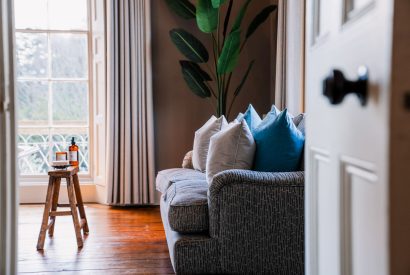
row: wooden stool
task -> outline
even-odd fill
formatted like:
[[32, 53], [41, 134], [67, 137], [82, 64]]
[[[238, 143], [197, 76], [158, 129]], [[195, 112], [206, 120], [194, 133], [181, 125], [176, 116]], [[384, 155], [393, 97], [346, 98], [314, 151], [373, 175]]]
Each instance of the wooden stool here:
[[[48, 172], [49, 177], [49, 181], [46, 198], [42, 223], [37, 244], [37, 250], [43, 250], [47, 229], [50, 237], [53, 237], [55, 222], [57, 216], [61, 216], [72, 215], [77, 242], [79, 248], [83, 247], [83, 241], [81, 233], [82, 228], [84, 234], [88, 234], [89, 230], [85, 212], [77, 173], [79, 171], [78, 167], [70, 167], [66, 170], [56, 170]], [[59, 193], [61, 181], [61, 178], [66, 178], [69, 204], [58, 204]], [[57, 211], [57, 207], [70, 207], [71, 211]], [[77, 206], [79, 211], [81, 222], [79, 220], [77, 210]], [[50, 222], [48, 225], [48, 219], [50, 216]]]

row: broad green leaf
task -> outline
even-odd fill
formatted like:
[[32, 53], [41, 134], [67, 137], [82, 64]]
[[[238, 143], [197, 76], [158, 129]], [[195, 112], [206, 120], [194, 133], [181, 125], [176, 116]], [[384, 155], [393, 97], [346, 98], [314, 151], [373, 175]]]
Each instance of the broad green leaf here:
[[[211, 93], [208, 87], [205, 83], [203, 76], [203, 73], [207, 74], [198, 67], [192, 66], [192, 64], [197, 64], [193, 63], [187, 63], [182, 61], [180, 62], [182, 71], [183, 77], [191, 91], [198, 96], [202, 98], [210, 97]], [[203, 72], [198, 72], [197, 70], [198, 68]]]
[[209, 55], [207, 50], [203, 44], [196, 38], [188, 32], [182, 29], [172, 29], [170, 32], [171, 39], [180, 52], [184, 55], [190, 60], [194, 62], [201, 63], [206, 63], [209, 59]]
[[227, 1], [225, 0], [212, 0], [212, 5], [214, 8], [218, 8]]
[[246, 36], [246, 38], [249, 38], [256, 30], [260, 25], [266, 21], [270, 14], [272, 12], [277, 9], [277, 6], [275, 5], [270, 5], [266, 7], [258, 14], [257, 14], [250, 24], [247, 31]]
[[234, 96], [240, 95], [239, 94], [243, 87], [252, 68], [254, 63], [254, 60], [252, 60], [249, 65], [247, 70], [240, 83], [236, 89], [234, 93]]
[[227, 36], [226, 35], [229, 22], [232, 9], [233, 4], [233, 0], [230, 0], [227, 11], [225, 17], [224, 22], [223, 37]]
[[239, 29], [230, 33], [228, 36], [224, 45], [220, 56], [217, 63], [217, 68], [218, 74], [223, 74], [232, 72], [236, 65], [239, 57], [240, 45], [240, 31]]
[[176, 14], [181, 17], [185, 19], [194, 19], [196, 16], [196, 9], [194, 5], [188, 0], [166, 0], [166, 2], [169, 8]]
[[217, 29], [218, 21], [218, 10], [220, 9], [214, 8], [213, 8], [211, 0], [198, 0], [197, 5], [197, 9], [196, 16], [197, 24], [200, 30], [205, 33], [211, 33]]
[[198, 79], [202, 79], [202, 83], [204, 81], [212, 81], [212, 79], [206, 71], [202, 70], [202, 69], [198, 64], [191, 61], [181, 60], [180, 63], [181, 67], [186, 68], [190, 70], [195, 73], [198, 77]]
[[241, 8], [238, 15], [235, 20], [234, 24], [233, 24], [231, 32], [233, 32], [239, 29], [241, 25], [247, 9], [251, 1], [252, 0], [247, 0]]

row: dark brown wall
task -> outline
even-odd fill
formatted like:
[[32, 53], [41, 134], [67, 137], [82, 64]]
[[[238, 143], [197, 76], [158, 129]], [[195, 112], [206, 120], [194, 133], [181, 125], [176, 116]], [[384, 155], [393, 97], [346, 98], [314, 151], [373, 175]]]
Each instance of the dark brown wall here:
[[[214, 112], [209, 100], [202, 99], [194, 95], [186, 85], [182, 77], [178, 61], [180, 59], [185, 59], [172, 44], [169, 37], [169, 30], [176, 27], [183, 28], [196, 35], [205, 45], [210, 46], [208, 35], [202, 34], [197, 28], [195, 20], [186, 21], [173, 14], [168, 8], [164, 0], [153, 0], [152, 5], [152, 47], [153, 69], [153, 89], [154, 97], [156, 168], [157, 171], [168, 168], [180, 167], [184, 154], [192, 148], [194, 133]], [[243, 112], [251, 102], [259, 113], [266, 113], [270, 108], [273, 89], [273, 83], [275, 64], [275, 47], [274, 43], [276, 35], [276, 13], [255, 33], [242, 53], [240, 61], [240, 70], [233, 75], [232, 82], [233, 86], [239, 82], [250, 61], [256, 59], [254, 67], [241, 94], [236, 100], [230, 119], [234, 118], [239, 112]], [[271, 0], [258, 0], [251, 3], [246, 17], [243, 23], [245, 31], [250, 21], [261, 9], [271, 3]], [[235, 0], [232, 16], [236, 16], [239, 8], [242, 4], [243, 0]]]

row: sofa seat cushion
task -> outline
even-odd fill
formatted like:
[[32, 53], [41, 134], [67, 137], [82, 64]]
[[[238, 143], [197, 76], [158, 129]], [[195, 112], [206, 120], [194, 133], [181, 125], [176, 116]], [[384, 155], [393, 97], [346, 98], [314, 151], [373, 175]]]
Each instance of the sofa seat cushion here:
[[175, 168], [173, 169], [169, 169], [163, 170], [159, 172], [156, 178], [156, 189], [163, 194], [165, 194], [170, 186], [175, 182], [186, 180], [205, 180], [207, 176], [203, 173], [192, 169], [179, 168]]
[[199, 233], [208, 231], [209, 226], [207, 193], [208, 189], [208, 185], [206, 180], [188, 180], [176, 182], [169, 188], [166, 194], [166, 199], [168, 206], [168, 218], [169, 224], [172, 230], [182, 233]]

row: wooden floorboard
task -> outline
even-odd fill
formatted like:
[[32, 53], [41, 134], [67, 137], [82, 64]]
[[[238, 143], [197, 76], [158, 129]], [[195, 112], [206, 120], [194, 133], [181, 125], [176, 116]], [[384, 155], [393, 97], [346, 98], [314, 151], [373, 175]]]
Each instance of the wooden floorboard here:
[[55, 230], [52, 239], [47, 235], [43, 252], [36, 251], [36, 246], [42, 217], [43, 205], [21, 205], [19, 210], [18, 264], [19, 274], [100, 274], [174, 274], [170, 260], [163, 227], [161, 222], [159, 208], [155, 207], [149, 208], [115, 208], [94, 204], [87, 204], [85, 208], [90, 229], [90, 234], [84, 238], [84, 246], [81, 250], [77, 248], [75, 234], [72, 220], [70, 216], [56, 218]]

